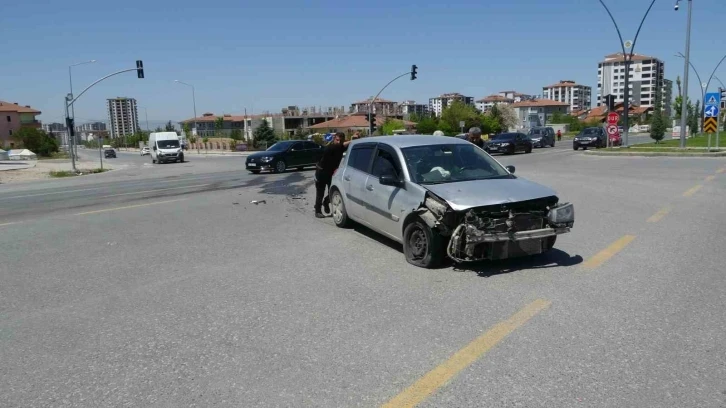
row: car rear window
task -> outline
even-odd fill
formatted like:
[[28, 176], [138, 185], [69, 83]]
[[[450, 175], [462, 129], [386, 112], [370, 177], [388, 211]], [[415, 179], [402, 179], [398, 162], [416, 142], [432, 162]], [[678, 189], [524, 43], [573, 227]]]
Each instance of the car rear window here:
[[371, 160], [372, 154], [374, 150], [374, 146], [355, 146], [350, 153], [350, 156], [348, 160], [348, 166], [352, 167], [356, 169], [364, 172], [368, 172], [368, 168]]

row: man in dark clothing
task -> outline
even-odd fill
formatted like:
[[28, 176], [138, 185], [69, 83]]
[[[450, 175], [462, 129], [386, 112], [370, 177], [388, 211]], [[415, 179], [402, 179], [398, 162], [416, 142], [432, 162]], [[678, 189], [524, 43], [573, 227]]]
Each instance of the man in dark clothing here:
[[474, 144], [483, 149], [485, 145], [484, 140], [480, 137], [482, 136], [482, 132], [480, 128], [476, 127], [471, 127], [473, 128], [470, 128], [468, 133], [469, 139], [470, 142]]
[[[334, 136], [332, 142], [326, 146], [321, 159], [316, 168], [315, 178], [316, 196], [314, 208], [316, 218], [323, 218], [326, 216], [321, 211], [323, 206], [326, 213], [330, 213], [329, 202], [329, 190], [332, 179], [333, 173], [337, 169], [350, 142], [345, 140], [345, 133], [341, 132], [337, 132]], [[323, 200], [327, 186], [328, 192], [328, 196]], [[357, 134], [352, 137], [357, 139]]]

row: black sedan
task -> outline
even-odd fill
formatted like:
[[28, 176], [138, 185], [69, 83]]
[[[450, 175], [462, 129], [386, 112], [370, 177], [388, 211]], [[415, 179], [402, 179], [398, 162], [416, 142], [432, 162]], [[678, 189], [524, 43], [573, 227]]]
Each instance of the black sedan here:
[[262, 152], [257, 152], [247, 156], [246, 163], [246, 169], [255, 174], [265, 171], [270, 171], [278, 173], [284, 172], [287, 168], [294, 168], [301, 170], [306, 167], [315, 166], [322, 159], [323, 147], [313, 142], [300, 140], [289, 140], [275, 143], [266, 150]]
[[589, 127], [582, 130], [573, 140], [573, 149], [577, 150], [581, 147], [586, 150], [589, 147], [602, 148], [607, 146], [607, 136], [603, 127]]
[[513, 132], [511, 133], [504, 133], [498, 134], [492, 137], [485, 146], [485, 150], [490, 154], [494, 153], [513, 154], [520, 152], [531, 153], [533, 149], [533, 142], [528, 136], [522, 133]]
[[115, 150], [111, 149], [106, 149], [104, 152], [104, 157], [107, 158], [117, 158]]

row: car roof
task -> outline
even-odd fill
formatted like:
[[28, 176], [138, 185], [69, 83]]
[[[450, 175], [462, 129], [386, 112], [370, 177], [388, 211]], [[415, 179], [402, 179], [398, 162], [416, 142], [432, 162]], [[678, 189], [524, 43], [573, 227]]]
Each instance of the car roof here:
[[385, 143], [391, 146], [399, 148], [403, 148], [428, 145], [445, 144], [470, 144], [469, 141], [455, 137], [447, 136], [423, 135], [415, 134], [417, 135], [404, 135], [382, 136], [366, 137], [353, 140], [350, 145], [351, 147], [362, 143]]

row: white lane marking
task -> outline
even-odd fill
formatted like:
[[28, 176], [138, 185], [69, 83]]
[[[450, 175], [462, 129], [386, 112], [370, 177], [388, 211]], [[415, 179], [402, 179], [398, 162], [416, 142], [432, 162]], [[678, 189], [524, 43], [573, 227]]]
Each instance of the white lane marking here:
[[151, 203], [141, 204], [121, 207], [117, 207], [99, 210], [85, 212], [74, 214], [77, 215], [86, 215], [99, 213], [120, 210], [134, 208], [149, 206], [186, 200], [186, 198], [182, 198], [184, 199], [179, 199], [163, 201]]

